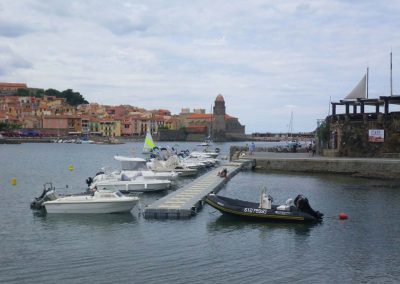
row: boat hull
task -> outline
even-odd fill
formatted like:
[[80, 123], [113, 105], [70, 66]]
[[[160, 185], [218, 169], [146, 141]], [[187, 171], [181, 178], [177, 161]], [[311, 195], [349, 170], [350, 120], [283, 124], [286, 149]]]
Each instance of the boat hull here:
[[88, 214], [111, 213], [117, 213], [130, 212], [136, 204], [137, 204], [138, 200], [123, 200], [125, 201], [111, 202], [75, 202], [77, 203], [69, 202], [46, 202], [44, 205], [47, 213], [53, 214], [54, 213], [63, 214], [61, 213], [74, 214]]
[[300, 211], [293, 208], [289, 211], [285, 211], [277, 210], [278, 206], [276, 205], [272, 205], [271, 209], [258, 208], [259, 203], [256, 203], [227, 198], [213, 194], [209, 194], [205, 200], [206, 203], [218, 210], [222, 213], [225, 214], [242, 218], [249, 219], [267, 221], [292, 222], [304, 223], [311, 222], [318, 222], [322, 221], [318, 219], [309, 214]]
[[168, 181], [160, 180], [160, 182], [154, 183], [147, 183], [141, 182], [139, 183], [135, 183], [131, 181], [126, 181], [104, 182], [100, 182], [96, 184], [97, 188], [99, 189], [103, 189], [115, 191], [128, 192], [149, 192], [165, 190], [170, 188], [172, 182]]

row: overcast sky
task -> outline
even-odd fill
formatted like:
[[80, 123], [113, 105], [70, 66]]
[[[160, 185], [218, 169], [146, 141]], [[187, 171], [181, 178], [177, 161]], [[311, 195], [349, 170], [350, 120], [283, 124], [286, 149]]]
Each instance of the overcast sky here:
[[130, 1], [104, 0], [48, 1], [0, 0], [0, 82], [26, 82], [30, 87], [51, 88], [62, 90], [69, 88], [79, 92], [89, 101], [113, 105], [128, 104], [148, 109], [167, 108], [177, 115], [183, 107], [204, 108], [209, 112], [216, 96], [220, 94], [224, 95], [228, 114], [237, 117], [246, 127], [246, 133], [287, 131], [293, 110], [293, 132], [315, 130], [317, 119], [325, 118], [329, 110], [329, 101], [343, 99], [364, 75], [369, 65], [370, 71], [369, 93], [371, 98], [390, 94], [390, 52], [393, 51], [393, 86], [395, 94], [400, 94], [400, 1], [326, 1], [322, 0], [312, 1], [231, 1], [206, 0], [202, 1]]

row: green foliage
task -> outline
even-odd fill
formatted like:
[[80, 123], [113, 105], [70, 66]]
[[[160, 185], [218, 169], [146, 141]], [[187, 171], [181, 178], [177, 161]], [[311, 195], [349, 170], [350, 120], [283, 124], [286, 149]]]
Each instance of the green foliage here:
[[318, 138], [325, 143], [326, 143], [329, 141], [330, 137], [330, 124], [325, 121], [320, 124], [320, 125], [316, 130]]
[[48, 89], [44, 91], [44, 95], [49, 96], [61, 97], [61, 93], [57, 90], [53, 89]]
[[167, 130], [170, 129], [166, 126], [161, 125], [161, 126], [158, 127], [159, 130], [164, 130], [162, 129]]
[[61, 97], [64, 97], [70, 105], [75, 106], [81, 104], [88, 104], [88, 103], [79, 92], [73, 92], [73, 90], [72, 89], [68, 89], [61, 92]]
[[37, 97], [50, 96], [54, 96], [58, 98], [65, 98], [67, 103], [73, 106], [75, 106], [81, 104], [88, 104], [88, 100], [87, 102], [82, 95], [78, 92], [74, 92], [72, 89], [68, 89], [61, 92], [55, 89], [48, 89], [44, 91], [39, 89], [34, 93], [30, 93], [29, 90], [25, 89], [18, 89], [15, 95], [18, 96], [33, 96]]
[[28, 90], [26, 89], [21, 88], [17, 90], [16, 95], [17, 96], [30, 96], [30, 94]]
[[0, 122], [0, 131], [7, 131], [19, 129], [21, 128], [21, 126], [17, 124], [5, 122]]

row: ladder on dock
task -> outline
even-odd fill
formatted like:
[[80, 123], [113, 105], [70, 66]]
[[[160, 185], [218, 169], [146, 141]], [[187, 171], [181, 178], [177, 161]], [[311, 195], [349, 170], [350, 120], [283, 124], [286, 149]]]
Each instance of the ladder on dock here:
[[[171, 218], [175, 219], [182, 218], [188, 218], [196, 214], [198, 210], [202, 207], [204, 197], [211, 192], [217, 193], [227, 181], [228, 181], [243, 168], [251, 168], [253, 165], [253, 161], [241, 159], [226, 164], [210, 171], [203, 175], [197, 178], [193, 181], [151, 204], [146, 207], [144, 211], [144, 217], [147, 218], [166, 219]], [[226, 178], [223, 178], [217, 175], [224, 169], [228, 170]]]

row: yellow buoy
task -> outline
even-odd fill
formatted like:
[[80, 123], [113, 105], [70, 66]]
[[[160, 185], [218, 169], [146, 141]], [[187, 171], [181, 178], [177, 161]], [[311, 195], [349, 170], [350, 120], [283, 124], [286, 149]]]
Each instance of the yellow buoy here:
[[12, 178], [11, 181], [11, 185], [15, 186], [17, 183], [17, 182], [16, 178]]
[[73, 165], [69, 165], [69, 171], [73, 171], [74, 170], [74, 166]]

